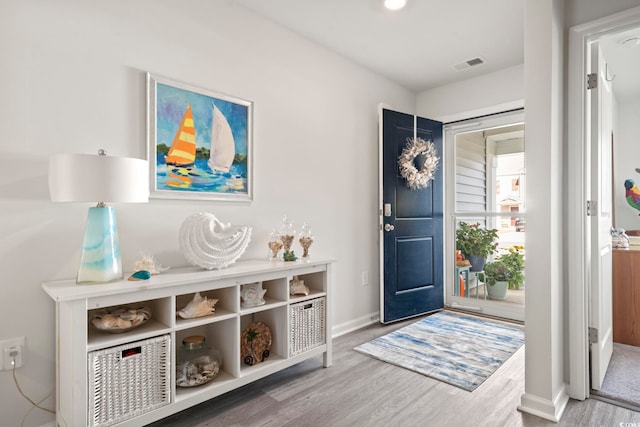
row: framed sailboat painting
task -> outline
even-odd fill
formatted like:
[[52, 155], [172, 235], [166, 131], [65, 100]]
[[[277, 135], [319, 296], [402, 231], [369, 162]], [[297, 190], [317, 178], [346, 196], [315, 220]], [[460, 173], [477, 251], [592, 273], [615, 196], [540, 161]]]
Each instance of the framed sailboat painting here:
[[148, 157], [150, 169], [150, 196], [156, 198], [210, 200], [249, 201], [253, 199], [253, 174], [252, 133], [253, 103], [159, 76], [147, 73], [148, 95]]

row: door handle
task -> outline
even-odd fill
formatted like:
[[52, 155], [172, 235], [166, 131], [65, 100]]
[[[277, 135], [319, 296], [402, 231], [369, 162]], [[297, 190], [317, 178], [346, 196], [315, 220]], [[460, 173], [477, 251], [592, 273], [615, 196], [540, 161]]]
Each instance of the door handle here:
[[389, 231], [393, 231], [395, 227], [393, 226], [395, 225], [389, 224], [388, 223], [384, 225], [384, 230], [388, 232]]

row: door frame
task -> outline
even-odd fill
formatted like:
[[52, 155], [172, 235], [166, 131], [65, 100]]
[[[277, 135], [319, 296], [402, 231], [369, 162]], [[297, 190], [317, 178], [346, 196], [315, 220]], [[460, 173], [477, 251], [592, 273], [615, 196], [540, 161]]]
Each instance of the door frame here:
[[568, 168], [567, 181], [567, 241], [571, 243], [572, 248], [583, 248], [582, 251], [567, 251], [567, 269], [569, 305], [569, 397], [583, 401], [590, 393], [588, 332], [591, 277], [589, 272], [591, 263], [591, 236], [588, 219], [586, 215], [586, 202], [590, 195], [589, 139], [588, 120], [589, 108], [586, 95], [586, 77], [589, 66], [587, 60], [590, 43], [619, 32], [636, 27], [640, 27], [640, 6], [570, 28], [569, 33], [568, 94], [568, 111], [567, 120], [568, 134], [567, 163]]
[[[455, 138], [457, 134], [507, 126], [519, 123], [525, 123], [525, 111], [520, 108], [515, 110], [494, 113], [486, 116], [473, 118], [452, 123], [448, 123], [443, 126], [443, 141], [446, 161], [444, 182], [445, 188], [445, 210], [444, 261], [445, 265], [444, 278], [445, 306], [453, 308], [477, 312], [520, 321], [524, 321], [524, 307], [514, 307], [510, 304], [506, 304], [490, 300], [470, 299], [453, 295], [453, 288], [455, 280], [454, 262], [453, 255], [455, 251], [455, 226], [456, 212], [455, 207], [456, 175], [456, 155]], [[503, 215], [493, 212], [462, 212], [461, 215], [492, 217], [499, 217]], [[526, 211], [515, 216], [525, 217]]]

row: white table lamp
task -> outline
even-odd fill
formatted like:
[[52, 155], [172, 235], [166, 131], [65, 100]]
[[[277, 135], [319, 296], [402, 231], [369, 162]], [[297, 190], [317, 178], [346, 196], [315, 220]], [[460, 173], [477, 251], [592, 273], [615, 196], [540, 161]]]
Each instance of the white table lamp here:
[[106, 206], [104, 202], [147, 202], [149, 194], [148, 161], [139, 159], [108, 156], [100, 149], [98, 155], [76, 154], [58, 154], [51, 156], [49, 164], [49, 188], [51, 200], [55, 202], [98, 202], [96, 207], [90, 207], [84, 237], [80, 265], [76, 283], [103, 283], [119, 279], [123, 277], [116, 219], [113, 208]]

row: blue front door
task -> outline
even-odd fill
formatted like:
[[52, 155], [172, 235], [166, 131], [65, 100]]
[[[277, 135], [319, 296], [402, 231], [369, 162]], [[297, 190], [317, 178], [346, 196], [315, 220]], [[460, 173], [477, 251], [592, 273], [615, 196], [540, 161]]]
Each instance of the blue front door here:
[[[439, 161], [437, 172], [428, 187], [419, 189], [408, 188], [406, 179], [401, 176], [398, 164], [398, 158], [407, 144], [409, 138], [414, 137], [414, 116], [383, 109], [383, 237], [382, 241], [384, 270], [383, 279], [383, 295], [381, 321], [385, 323], [415, 316], [444, 308], [443, 279], [443, 160], [442, 123], [424, 118], [417, 118], [417, 137], [434, 143]], [[416, 166], [420, 167], [420, 157], [416, 161]]]

